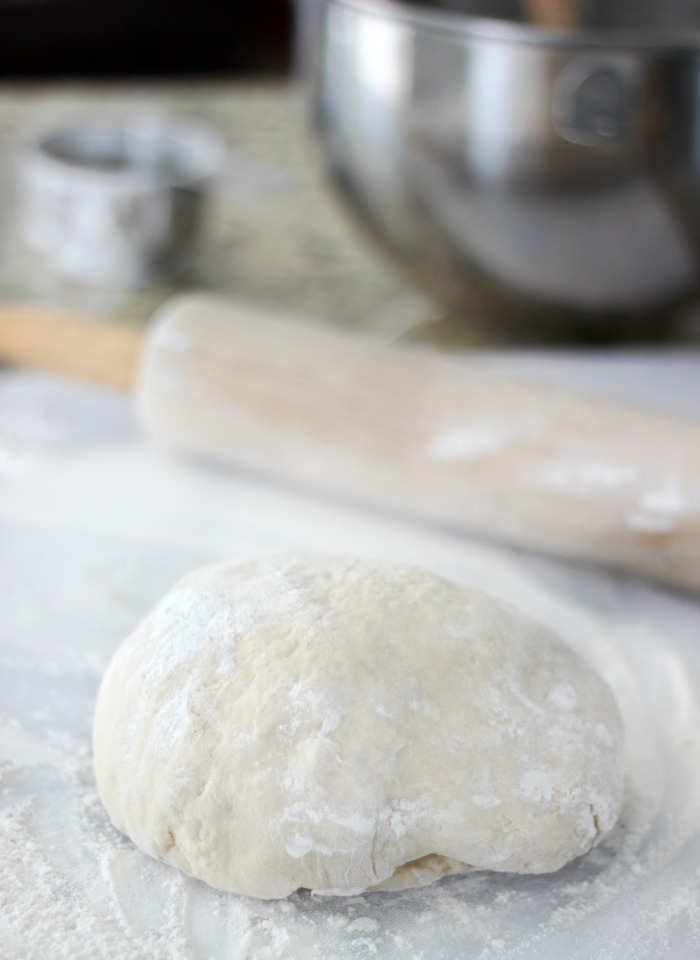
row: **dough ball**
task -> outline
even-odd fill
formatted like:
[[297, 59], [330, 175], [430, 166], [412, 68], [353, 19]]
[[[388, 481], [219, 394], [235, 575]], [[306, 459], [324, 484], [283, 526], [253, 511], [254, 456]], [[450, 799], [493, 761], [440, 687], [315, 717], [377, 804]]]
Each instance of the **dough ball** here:
[[612, 694], [599, 677], [566, 645], [517, 610], [477, 590], [407, 565], [325, 556], [284, 555], [208, 567], [182, 579], [117, 651], [105, 676], [97, 704], [94, 735], [96, 773], [100, 795], [115, 825], [144, 851], [220, 889], [263, 898], [281, 898], [301, 887], [321, 893], [356, 893], [370, 888], [412, 886], [469, 868], [536, 873], [554, 871], [591, 848], [616, 821], [621, 801], [622, 727]]

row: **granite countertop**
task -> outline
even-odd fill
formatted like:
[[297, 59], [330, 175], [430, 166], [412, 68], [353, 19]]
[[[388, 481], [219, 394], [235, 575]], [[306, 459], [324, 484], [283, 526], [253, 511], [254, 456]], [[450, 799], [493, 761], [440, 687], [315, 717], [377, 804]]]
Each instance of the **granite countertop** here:
[[[0, 145], [4, 161], [0, 167], [0, 191], [6, 215], [0, 227], [0, 300], [71, 310], [130, 324], [142, 324], [162, 301], [180, 290], [205, 287], [275, 307], [345, 325], [370, 326], [392, 325], [395, 315], [419, 319], [430, 314], [430, 301], [409, 286], [397, 267], [360, 232], [335, 197], [324, 175], [322, 157], [312, 134], [309, 99], [301, 86], [276, 84], [251, 86], [220, 82], [215, 84], [10, 86], [0, 87]], [[211, 205], [206, 241], [195, 273], [174, 285], [133, 292], [96, 290], [56, 276], [23, 242], [18, 225], [17, 190], [22, 148], [49, 130], [93, 117], [119, 116], [129, 112], [154, 110], [173, 117], [197, 119], [220, 133], [231, 150], [226, 176]]]
[[[209, 82], [125, 85], [121, 84], [0, 85], [0, 200], [6, 213], [0, 224], [0, 302], [36, 305], [130, 325], [143, 325], [161, 302], [183, 290], [204, 288], [339, 325], [370, 330], [384, 339], [405, 338], [450, 348], [509, 345], [506, 334], [478, 319], [484, 303], [474, 300], [472, 325], [462, 316], [449, 316], [421, 290], [380, 245], [363, 232], [332, 189], [312, 127], [309, 91], [299, 82], [260, 84], [221, 81]], [[93, 288], [58, 277], [22, 240], [17, 205], [22, 150], [47, 131], [98, 116], [101, 120], [141, 111], [200, 121], [220, 133], [230, 149], [228, 169], [210, 207], [210, 217], [199, 262], [191, 275], [173, 284], [132, 292]], [[700, 324], [696, 310], [674, 328], [675, 342], [686, 346], [700, 341]]]

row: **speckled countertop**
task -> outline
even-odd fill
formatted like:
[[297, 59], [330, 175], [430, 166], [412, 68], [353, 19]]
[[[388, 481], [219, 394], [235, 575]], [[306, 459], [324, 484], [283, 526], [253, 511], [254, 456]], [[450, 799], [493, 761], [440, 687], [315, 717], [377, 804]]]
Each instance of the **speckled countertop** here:
[[[252, 86], [221, 82], [217, 84], [120, 86], [0, 86], [0, 190], [4, 214], [0, 226], [0, 300], [68, 309], [130, 323], [142, 323], [161, 301], [179, 290], [204, 286], [269, 305], [347, 325], [393, 325], [395, 316], [430, 316], [430, 302], [409, 287], [398, 269], [361, 234], [336, 199], [324, 175], [323, 163], [312, 133], [308, 99], [300, 86], [275, 84]], [[59, 278], [22, 242], [17, 210], [18, 173], [23, 148], [46, 131], [98, 115], [102, 119], [131, 112], [156, 110], [173, 117], [195, 118], [219, 132], [230, 147], [228, 170], [211, 206], [206, 240], [196, 273], [174, 286], [153, 288], [135, 293], [94, 289]]]
[[[128, 324], [143, 325], [159, 304], [176, 292], [205, 288], [333, 323], [369, 329], [387, 339], [403, 337], [445, 346], [504, 345], [495, 326], [479, 324], [476, 316], [483, 305], [475, 302], [473, 325], [462, 317], [446, 317], [375, 242], [363, 233], [338, 200], [326, 176], [321, 152], [313, 134], [309, 93], [298, 83], [249, 84], [222, 82], [135, 85], [0, 85], [0, 210], [0, 302], [31, 304]], [[132, 292], [91, 288], [56, 276], [22, 241], [17, 209], [18, 177], [23, 149], [47, 131], [97, 116], [102, 120], [144, 110], [176, 118], [194, 118], [220, 133], [230, 149], [228, 168], [211, 206], [208, 227], [196, 271], [176, 284]], [[686, 345], [700, 342], [700, 326], [696, 311], [676, 327], [675, 339]]]

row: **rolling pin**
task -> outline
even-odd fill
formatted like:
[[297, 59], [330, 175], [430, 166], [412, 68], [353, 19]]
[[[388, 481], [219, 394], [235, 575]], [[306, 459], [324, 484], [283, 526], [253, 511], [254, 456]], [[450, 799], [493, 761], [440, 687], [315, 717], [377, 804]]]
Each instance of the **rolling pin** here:
[[467, 360], [442, 356], [414, 347], [382, 344], [364, 336], [260, 312], [246, 305], [205, 295], [188, 295], [161, 307], [145, 333], [29, 311], [0, 311], [0, 358], [134, 390], [139, 417], [148, 434], [167, 448], [229, 463], [419, 517], [521, 546], [645, 576], [685, 589], [700, 590], [700, 423], [497, 374]]

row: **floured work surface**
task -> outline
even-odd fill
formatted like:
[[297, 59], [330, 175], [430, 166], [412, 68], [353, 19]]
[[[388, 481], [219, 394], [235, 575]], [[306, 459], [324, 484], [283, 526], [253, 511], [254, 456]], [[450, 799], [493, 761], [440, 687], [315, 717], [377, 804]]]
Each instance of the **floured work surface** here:
[[[377, 957], [402, 960], [472, 958], [694, 960], [700, 952], [700, 602], [668, 591], [479, 544], [241, 477], [165, 460], [138, 438], [125, 400], [43, 378], [5, 373], [0, 376], [0, 956], [5, 960], [63, 955], [75, 958], [332, 958]], [[502, 595], [549, 625], [599, 668], [617, 694], [627, 728], [626, 799], [621, 823], [601, 846], [555, 875], [528, 877], [483, 873], [448, 878], [428, 889], [327, 899], [299, 893], [283, 901], [266, 902], [219, 893], [140, 853], [111, 826], [96, 794], [90, 747], [92, 712], [101, 674], [116, 646], [178, 576], [204, 563], [285, 549], [335, 551], [412, 562]], [[670, 367], [654, 378], [658, 388], [680, 389], [677, 374]]]

